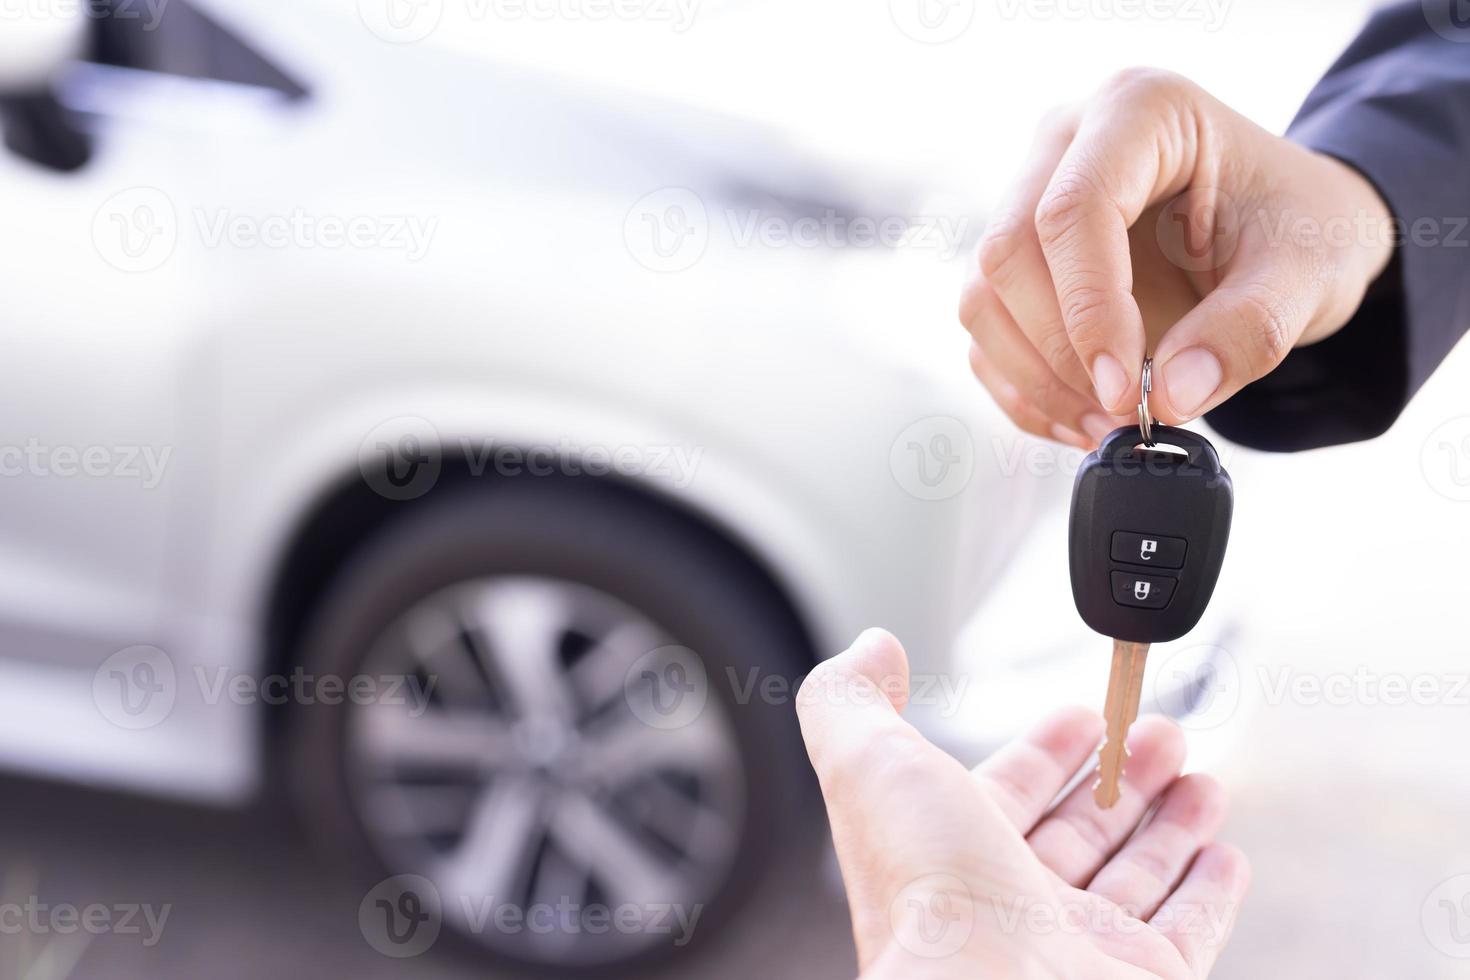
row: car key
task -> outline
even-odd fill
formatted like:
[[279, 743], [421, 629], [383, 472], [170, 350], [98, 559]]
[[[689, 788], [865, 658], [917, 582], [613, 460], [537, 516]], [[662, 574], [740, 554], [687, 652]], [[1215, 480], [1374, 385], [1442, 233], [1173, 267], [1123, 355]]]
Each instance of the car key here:
[[1222, 564], [1233, 510], [1233, 485], [1210, 442], [1193, 432], [1152, 423], [1148, 409], [1152, 363], [1145, 361], [1138, 425], [1115, 429], [1083, 463], [1074, 482], [1069, 536], [1070, 572], [1074, 601], [1086, 625], [1115, 641], [1104, 713], [1108, 724], [1093, 795], [1101, 808], [1116, 804], [1126, 755], [1125, 735], [1138, 713], [1146, 655], [1151, 644], [1176, 639], [1197, 625], [1210, 599]]

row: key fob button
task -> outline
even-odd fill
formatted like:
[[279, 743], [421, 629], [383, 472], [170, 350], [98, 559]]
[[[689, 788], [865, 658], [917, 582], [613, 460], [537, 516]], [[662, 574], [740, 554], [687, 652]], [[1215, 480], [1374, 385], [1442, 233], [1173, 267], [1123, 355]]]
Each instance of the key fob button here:
[[1114, 601], [1119, 605], [1147, 609], [1164, 609], [1173, 595], [1177, 580], [1172, 577], [1137, 574], [1129, 572], [1113, 571], [1111, 576]]
[[1187, 545], [1186, 539], [1125, 531], [1119, 531], [1112, 534], [1111, 547], [1112, 561], [1171, 569], [1183, 568]]

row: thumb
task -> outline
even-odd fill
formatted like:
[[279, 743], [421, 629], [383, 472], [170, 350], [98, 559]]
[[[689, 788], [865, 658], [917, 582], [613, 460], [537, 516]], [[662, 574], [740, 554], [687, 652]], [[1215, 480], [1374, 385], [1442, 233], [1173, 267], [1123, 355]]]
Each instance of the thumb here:
[[[907, 658], [899, 642], [885, 631], [873, 629], [862, 634], [849, 650], [815, 668], [797, 694], [797, 710], [808, 754], [819, 779], [841, 858], [845, 846], [866, 840], [871, 853], [884, 852], [888, 861], [899, 865], [938, 840], [974, 840], [979, 827], [997, 824], [1012, 829], [968, 769], [925, 737], [898, 713], [907, 701], [909, 682]], [[940, 829], [955, 820], [964, 828], [947, 837]]]
[[907, 702], [909, 687], [908, 661], [905, 652], [897, 639], [881, 629], [869, 629], [859, 636], [848, 650], [818, 665], [803, 683], [796, 697], [797, 712], [812, 764], [825, 788], [851, 779], [860, 780], [871, 759], [869, 750], [875, 740], [907, 732], [917, 739], [918, 734], [898, 715]]
[[[968, 909], [974, 898], [963, 881], [964, 856], [986, 826], [1005, 825], [1019, 848], [1024, 845], [968, 770], [928, 742], [898, 714], [908, 695], [908, 661], [896, 638], [881, 630], [868, 630], [845, 652], [819, 665], [803, 684], [796, 702], [802, 730], [824, 797], [835, 850], [847, 892], [859, 962], [865, 968], [897, 941], [902, 948], [925, 950], [932, 940], [905, 938], [912, 900]], [[968, 926], [959, 941], [968, 940]]]
[[1155, 414], [1168, 425], [1185, 423], [1216, 407], [1245, 386], [1276, 368], [1299, 340], [1310, 320], [1308, 296], [1295, 297], [1265, 276], [1242, 274], [1228, 278], [1164, 335], [1155, 354]]

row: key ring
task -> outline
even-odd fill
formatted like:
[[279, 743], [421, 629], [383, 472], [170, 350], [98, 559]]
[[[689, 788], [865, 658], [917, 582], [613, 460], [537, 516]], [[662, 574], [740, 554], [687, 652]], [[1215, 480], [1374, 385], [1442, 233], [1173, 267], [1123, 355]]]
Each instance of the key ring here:
[[1151, 414], [1149, 408], [1149, 395], [1152, 389], [1152, 358], [1146, 357], [1143, 362], [1141, 381], [1141, 400], [1138, 406], [1138, 419], [1143, 445], [1148, 448], [1153, 448], [1156, 444], [1152, 436], [1152, 427]]

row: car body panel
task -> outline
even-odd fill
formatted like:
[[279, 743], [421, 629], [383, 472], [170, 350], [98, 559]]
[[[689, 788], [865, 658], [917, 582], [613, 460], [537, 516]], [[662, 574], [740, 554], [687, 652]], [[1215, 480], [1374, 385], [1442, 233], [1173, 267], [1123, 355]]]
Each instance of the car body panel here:
[[[1025, 475], [979, 469], [952, 493], [925, 500], [894, 466], [896, 439], [927, 419], [951, 420], [973, 441], [994, 422], [964, 373], [957, 329], [909, 328], [917, 295], [938, 295], [951, 273], [939, 263], [873, 248], [768, 248], [714, 235], [702, 260], [675, 274], [645, 267], [625, 235], [631, 206], [647, 192], [691, 189], [719, 221], [750, 205], [774, 214], [812, 196], [810, 175], [791, 164], [791, 185], [753, 191], [737, 165], [659, 147], [699, 146], [700, 125], [727, 140], [742, 128], [677, 109], [608, 115], [613, 99], [514, 74], [523, 105], [478, 120], [483, 132], [449, 130], [423, 101], [472, 65], [436, 70], [402, 59], [350, 93], [331, 86], [325, 45], [304, 65], [276, 22], [260, 18], [314, 94], [294, 102], [220, 83], [97, 69], [70, 96], [91, 111], [99, 148], [91, 168], [63, 177], [6, 158], [0, 167], [9, 213], [37, 234], [0, 243], [7, 308], [21, 325], [11, 355], [28, 368], [0, 400], [45, 446], [136, 446], [163, 460], [155, 481], [6, 479], [1, 521], [0, 630], [9, 657], [0, 662], [0, 762], [27, 770], [223, 801], [242, 799], [261, 785], [264, 711], [221, 694], [220, 678], [257, 675], [270, 663], [263, 623], [282, 558], [307, 515], [344, 480], [360, 478], [358, 458], [384, 426], [422, 419], [442, 446], [551, 446], [572, 457], [596, 449], [681, 450], [694, 468], [634, 477], [720, 528], [767, 567], [810, 632], [818, 657], [839, 651], [861, 628], [880, 623], [904, 637], [917, 671], [944, 670], [958, 627], [1003, 558], [1032, 496]], [[151, 728], [121, 731], [96, 704], [111, 655], [141, 643], [164, 650], [178, 682], [173, 711]], [[418, 219], [424, 248], [347, 248], [232, 240], [229, 227], [301, 214], [308, 218]], [[140, 200], [165, 229], [123, 254]], [[381, 64], [380, 46], [369, 35], [363, 58]]]

